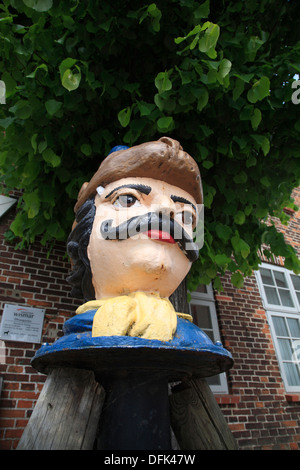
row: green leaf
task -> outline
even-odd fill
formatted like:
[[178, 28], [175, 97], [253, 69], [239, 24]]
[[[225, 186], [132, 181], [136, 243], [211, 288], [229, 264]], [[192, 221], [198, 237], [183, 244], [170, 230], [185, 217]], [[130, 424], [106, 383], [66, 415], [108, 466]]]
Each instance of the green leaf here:
[[210, 0], [207, 0], [197, 8], [194, 11], [194, 16], [197, 20], [200, 19], [206, 18], [209, 16], [210, 8]]
[[59, 166], [61, 162], [61, 158], [57, 155], [56, 155], [52, 149], [48, 148], [47, 149], [43, 151], [42, 155], [44, 160], [48, 163], [53, 167], [55, 167]]
[[87, 156], [90, 156], [92, 153], [92, 147], [88, 144], [82, 144], [80, 148], [82, 153]]
[[45, 106], [47, 111], [51, 116], [55, 114], [62, 106], [62, 102], [57, 101], [53, 99], [46, 101]]
[[16, 216], [14, 220], [10, 226], [10, 228], [15, 235], [16, 236], [22, 238], [24, 235], [24, 231], [26, 227], [27, 220], [27, 216], [26, 213], [22, 212], [19, 212]]
[[228, 59], [222, 59], [221, 63], [220, 64], [218, 72], [218, 76], [222, 79], [223, 79], [229, 74], [230, 70], [231, 70], [232, 64]]
[[34, 218], [39, 212], [40, 206], [40, 200], [38, 192], [38, 188], [36, 190], [30, 193], [24, 193], [23, 197], [25, 204], [25, 209], [27, 212], [29, 220], [30, 219]]
[[261, 121], [262, 117], [261, 111], [257, 108], [254, 108], [253, 115], [252, 113], [251, 120], [251, 124], [253, 129], [256, 130], [258, 127]]
[[247, 96], [249, 102], [254, 103], [255, 103], [262, 100], [270, 94], [270, 82], [268, 78], [264, 76], [259, 80], [255, 82], [250, 90], [248, 91]]
[[239, 211], [235, 214], [234, 218], [234, 222], [239, 225], [240, 225], [244, 224], [245, 220], [245, 215], [243, 211]]
[[78, 73], [74, 73], [70, 70], [72, 69], [67, 69], [64, 73], [61, 81], [64, 88], [65, 88], [69, 91], [71, 91], [76, 90], [79, 86], [81, 79], [81, 73], [80, 68], [76, 65], [75, 64], [76, 70], [77, 68]]
[[132, 110], [131, 107], [127, 107], [123, 109], [118, 113], [118, 119], [122, 127], [127, 127], [130, 121], [131, 115]]
[[215, 266], [211, 265], [210, 267], [206, 269], [206, 273], [209, 278], [213, 279], [217, 274], [217, 268]]
[[31, 138], [31, 144], [34, 151], [35, 154], [37, 151], [37, 142], [36, 142], [38, 134], [34, 134]]
[[254, 75], [253, 73], [247, 74], [240, 74], [234, 73], [233, 75], [244, 82], [245, 83], [249, 83], [251, 79], [252, 79]]
[[197, 24], [186, 36], [182, 37], [178, 37], [174, 39], [174, 42], [177, 44], [179, 44], [191, 36], [195, 35], [201, 31], [201, 25]]
[[246, 167], [249, 168], [256, 165], [257, 163], [257, 159], [252, 155], [250, 155], [246, 162]]
[[197, 109], [200, 113], [203, 109], [207, 104], [209, 99], [209, 95], [206, 89], [204, 88], [202, 89], [201, 89], [199, 94], [198, 95]]
[[6, 95], [12, 92], [16, 89], [17, 84], [16, 82], [8, 72], [4, 72], [1, 77], [1, 79], [5, 84]]
[[260, 47], [264, 44], [264, 40], [263, 40], [256, 36], [252, 36], [248, 42], [247, 42], [245, 50], [247, 61], [251, 61], [250, 62], [254, 61], [257, 53]]
[[38, 145], [38, 149], [39, 153], [43, 153], [43, 152], [47, 147], [47, 142], [48, 141], [45, 140], [41, 141]]
[[9, 117], [8, 118], [2, 119], [0, 119], [0, 127], [4, 128], [5, 130], [14, 122], [15, 118]]
[[172, 89], [172, 83], [170, 79], [169, 78], [169, 73], [171, 72], [159, 72], [155, 79], [155, 85], [158, 90], [159, 93], [163, 93], [164, 92]]
[[250, 248], [248, 244], [243, 240], [240, 237], [238, 233], [236, 233], [236, 235], [231, 238], [231, 242], [235, 252], [240, 253], [244, 259], [248, 256], [250, 252]]
[[218, 266], [225, 267], [227, 264], [231, 262], [231, 258], [228, 257], [224, 254], [217, 254], [215, 257], [215, 262], [216, 262]]
[[59, 66], [60, 76], [62, 80], [64, 74], [66, 70], [71, 69], [77, 62], [77, 60], [72, 58], [65, 58], [60, 64]]
[[16, 104], [16, 105], [10, 108], [9, 111], [14, 113], [16, 117], [16, 118], [23, 119], [27, 119], [31, 116], [32, 110], [30, 104], [25, 100], [19, 100]]
[[210, 56], [210, 53], [214, 55], [213, 52], [219, 37], [220, 31], [220, 27], [216, 24], [210, 22], [206, 22], [202, 27], [202, 30], [205, 30], [204, 36], [199, 40], [198, 46], [200, 51], [205, 53]]
[[216, 226], [216, 232], [219, 238], [224, 241], [227, 242], [229, 239], [232, 232], [230, 227], [227, 226], [220, 223], [219, 222]]
[[60, 240], [64, 239], [65, 233], [58, 221], [47, 226], [47, 232], [50, 236], [51, 237], [55, 239]]
[[81, 79], [81, 72], [80, 68], [77, 64], [77, 60], [72, 58], [68, 58], [63, 60], [59, 66], [61, 81], [63, 87], [70, 91], [76, 90], [79, 86]]
[[173, 117], [163, 117], [159, 119], [158, 118], [157, 124], [158, 130], [161, 132], [168, 132], [173, 129], [174, 125], [174, 122]]
[[263, 186], [268, 188], [269, 187], [271, 186], [271, 183], [268, 177], [266, 176], [265, 176], [261, 178], [260, 181]]
[[36, 74], [38, 70], [45, 70], [43, 71], [48, 72], [48, 68], [46, 64], [44, 63], [36, 67], [34, 71], [28, 75], [25, 76], [28, 78], [35, 78]]
[[236, 81], [235, 88], [234, 86], [233, 93], [233, 100], [236, 101], [237, 101], [239, 97], [240, 97], [244, 90], [245, 85], [243, 80], [242, 80], [238, 78]]
[[38, 176], [40, 172], [40, 162], [39, 160], [35, 158], [36, 159], [29, 160], [26, 164], [24, 168], [21, 177], [22, 175], [22, 185], [27, 186], [28, 186], [33, 183]]
[[39, 12], [43, 12], [48, 11], [51, 7], [52, 9], [53, 1], [54, 0], [23, 0], [24, 4], [30, 8], [31, 8]]
[[238, 288], [242, 288], [244, 284], [244, 278], [242, 274], [238, 272], [236, 273], [234, 273], [231, 277], [231, 281], [234, 286]]
[[143, 101], [139, 101], [141, 102], [137, 102], [138, 108], [140, 112], [141, 117], [143, 116], [147, 116], [152, 113], [152, 112], [155, 108], [155, 105], [151, 104], [152, 103], [147, 103]]
[[213, 162], [207, 160], [202, 162], [202, 166], [207, 169], [209, 169], [214, 165]]
[[269, 153], [270, 149], [270, 142], [268, 138], [266, 136], [262, 135], [255, 134], [250, 136], [255, 140], [258, 145], [262, 150], [265, 156]]
[[246, 173], [243, 171], [242, 171], [233, 177], [234, 181], [234, 182], [238, 184], [242, 184], [246, 183], [248, 178]]
[[148, 6], [148, 7], [145, 12], [141, 15], [139, 22], [141, 24], [144, 20], [146, 17], [150, 17], [153, 30], [153, 31], [158, 32], [160, 29], [160, 20], [162, 16], [162, 14], [159, 8], [158, 9], [156, 5], [157, 4], [153, 3]]

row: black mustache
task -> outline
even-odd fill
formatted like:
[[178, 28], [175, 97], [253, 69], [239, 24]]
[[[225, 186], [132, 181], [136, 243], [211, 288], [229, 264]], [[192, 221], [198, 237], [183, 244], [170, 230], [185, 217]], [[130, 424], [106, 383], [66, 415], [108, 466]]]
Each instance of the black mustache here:
[[190, 261], [192, 262], [196, 261], [199, 255], [199, 251], [198, 247], [191, 237], [187, 233], [180, 224], [173, 219], [161, 213], [151, 212], [140, 216], [135, 216], [115, 227], [112, 226], [113, 221], [112, 219], [102, 222], [100, 229], [100, 233], [105, 240], [125, 240], [143, 232], [147, 232], [149, 230], [157, 230], [169, 233], [178, 244], [180, 248]]

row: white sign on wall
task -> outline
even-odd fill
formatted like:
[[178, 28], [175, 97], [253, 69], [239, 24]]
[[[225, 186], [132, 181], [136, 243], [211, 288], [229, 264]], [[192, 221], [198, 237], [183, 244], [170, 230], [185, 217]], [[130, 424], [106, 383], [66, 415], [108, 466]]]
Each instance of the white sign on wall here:
[[0, 217], [6, 213], [17, 201], [17, 199], [8, 197], [3, 195], [0, 195]]
[[41, 309], [17, 305], [5, 304], [0, 327], [0, 339], [4, 340], [28, 342], [33, 343], [40, 343], [41, 340], [45, 309]]

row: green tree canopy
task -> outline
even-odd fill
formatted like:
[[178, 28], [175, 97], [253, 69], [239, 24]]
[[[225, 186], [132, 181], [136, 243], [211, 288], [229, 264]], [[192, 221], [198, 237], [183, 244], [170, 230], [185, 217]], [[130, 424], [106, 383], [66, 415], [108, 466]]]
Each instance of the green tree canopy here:
[[73, 206], [82, 183], [88, 180], [114, 145], [124, 144], [130, 146], [167, 135], [180, 141], [184, 149], [198, 161], [204, 185], [205, 215], [205, 241], [198, 261], [193, 267], [190, 283], [214, 281], [217, 288], [221, 285], [217, 274], [230, 270], [233, 284], [241, 287], [244, 277], [258, 267], [259, 260], [257, 252], [261, 244], [270, 245], [270, 253], [285, 257], [286, 267], [299, 271], [299, 263], [295, 251], [287, 245], [272, 223], [265, 225], [268, 215], [279, 217], [284, 224], [288, 219], [282, 208], [294, 206], [290, 196], [293, 188], [299, 185], [300, 127], [299, 106], [292, 100], [294, 76], [300, 72], [300, 22], [299, 7], [296, 0], [225, 0], [221, 1], [163, 0], [152, 3], [134, 0], [97, 1], [93, 0], [4, 0], [0, 6], [0, 29], [1, 47], [0, 78], [6, 85], [6, 103], [0, 104], [0, 175], [6, 189], [18, 188], [24, 191], [18, 203], [18, 213], [6, 237], [24, 246], [39, 237], [44, 244], [57, 240], [65, 240], [74, 219]]

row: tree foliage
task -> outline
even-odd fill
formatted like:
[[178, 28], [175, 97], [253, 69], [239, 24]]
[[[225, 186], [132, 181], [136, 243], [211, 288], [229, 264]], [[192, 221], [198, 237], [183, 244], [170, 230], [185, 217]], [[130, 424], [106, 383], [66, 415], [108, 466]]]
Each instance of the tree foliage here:
[[259, 262], [257, 252], [262, 243], [268, 245], [271, 253], [285, 257], [286, 267], [299, 271], [299, 263], [295, 252], [275, 229], [273, 223], [266, 224], [267, 215], [279, 217], [283, 223], [288, 222], [283, 207], [294, 207], [290, 196], [292, 189], [299, 185], [300, 125], [299, 108], [292, 100], [294, 76], [300, 72], [300, 22], [297, 2], [293, 0], [225, 0], [221, 1], [167, 0], [148, 3], [143, 1], [45, 0], [4, 0], [0, 6], [0, 32], [1, 46], [0, 79], [6, 84], [6, 103], [0, 105], [0, 175], [7, 189], [18, 188], [24, 190], [18, 204], [19, 211], [7, 235], [8, 240], [17, 239], [21, 247], [39, 237], [42, 243], [66, 239], [74, 217], [73, 206], [82, 183], [88, 180], [112, 147], [119, 144], [132, 145], [156, 139], [166, 134], [180, 141], [184, 148], [198, 161], [204, 185], [205, 213], [205, 241], [199, 260], [193, 267], [190, 283], [215, 281], [215, 287], [221, 287], [217, 273], [231, 271], [233, 285], [242, 286], [244, 276], [249, 275]]

